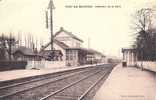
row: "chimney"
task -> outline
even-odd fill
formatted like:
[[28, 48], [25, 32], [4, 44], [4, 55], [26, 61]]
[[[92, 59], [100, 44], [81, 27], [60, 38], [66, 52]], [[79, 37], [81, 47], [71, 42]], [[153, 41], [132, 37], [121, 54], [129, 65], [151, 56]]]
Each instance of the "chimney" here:
[[60, 27], [61, 32], [63, 30], [65, 29], [62, 27]]

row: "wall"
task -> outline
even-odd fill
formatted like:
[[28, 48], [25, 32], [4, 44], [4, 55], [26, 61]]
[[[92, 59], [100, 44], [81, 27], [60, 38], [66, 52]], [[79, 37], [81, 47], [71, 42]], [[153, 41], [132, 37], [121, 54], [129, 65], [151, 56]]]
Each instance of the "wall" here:
[[26, 67], [28, 69], [32, 69], [33, 68], [37, 69], [50, 68], [55, 68], [53, 69], [61, 68], [65, 67], [65, 61], [28, 61], [28, 63]]
[[27, 61], [28, 65], [27, 63], [26, 69], [32, 69], [33, 68], [40, 69], [44, 68], [44, 62], [46, 61]]
[[142, 64], [144, 69], [145, 69], [156, 72], [156, 62], [148, 61], [139, 62], [141, 61], [137, 62], [138, 67], [141, 67], [141, 62]]
[[68, 59], [66, 59], [66, 65], [71, 66], [78, 66], [79, 65], [78, 60], [78, 50], [67, 50], [66, 53], [67, 55], [65, 56], [68, 56]]
[[66, 59], [66, 54], [65, 50], [56, 44], [54, 42], [54, 46], [55, 50], [61, 50], [61, 51], [63, 55], [62, 59], [63, 59], [64, 62]]
[[0, 71], [12, 70], [19, 69], [25, 69], [27, 64], [27, 62], [25, 61], [0, 61]]
[[44, 68], [57, 68], [55, 69], [60, 68], [66, 67], [65, 66], [65, 61], [45, 61], [44, 64]]
[[70, 47], [81, 47], [81, 42], [75, 39], [74, 39], [69, 35], [64, 32], [61, 33], [55, 37], [56, 39], [60, 41], [65, 43], [66, 44]]

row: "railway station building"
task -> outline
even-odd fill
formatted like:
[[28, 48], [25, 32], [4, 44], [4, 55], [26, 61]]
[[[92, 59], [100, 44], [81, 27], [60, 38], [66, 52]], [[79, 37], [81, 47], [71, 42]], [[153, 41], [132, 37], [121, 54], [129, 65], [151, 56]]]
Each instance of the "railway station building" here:
[[50, 60], [50, 59], [46, 59], [50, 56], [48, 55], [53, 53], [51, 52], [57, 51], [60, 52], [56, 54], [54, 53], [52, 54], [56, 56], [52, 56], [59, 59], [51, 59], [53, 61], [59, 61], [65, 65], [70, 66], [78, 66], [80, 65], [96, 63], [104, 61], [105, 57], [103, 54], [95, 50], [91, 49], [83, 48], [82, 46], [83, 40], [82, 40], [76, 36], [71, 32], [66, 31], [65, 29], [61, 27], [60, 29], [54, 36], [53, 44], [54, 50], [52, 51], [50, 45], [51, 47], [51, 42], [47, 43], [46, 45], [42, 46], [40, 53], [45, 59]]

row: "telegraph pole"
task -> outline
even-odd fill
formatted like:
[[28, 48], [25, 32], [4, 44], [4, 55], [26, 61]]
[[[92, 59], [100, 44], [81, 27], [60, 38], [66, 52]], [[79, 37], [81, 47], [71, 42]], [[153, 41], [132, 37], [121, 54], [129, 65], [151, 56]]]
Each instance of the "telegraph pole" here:
[[51, 50], [55, 49], [53, 47], [53, 13], [54, 5], [52, 0], [50, 0], [48, 7], [48, 8], [50, 11], [50, 26], [51, 40]]
[[50, 25], [51, 37], [51, 50], [53, 50], [53, 13], [52, 0], [50, 0], [50, 21], [51, 27]]

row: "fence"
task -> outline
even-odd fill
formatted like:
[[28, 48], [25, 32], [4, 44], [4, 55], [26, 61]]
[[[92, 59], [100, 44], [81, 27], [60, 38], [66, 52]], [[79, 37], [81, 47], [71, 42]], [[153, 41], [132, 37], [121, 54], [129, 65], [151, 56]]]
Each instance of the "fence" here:
[[141, 66], [145, 69], [156, 72], [156, 62], [148, 61], [140, 61], [138, 62], [137, 63], [138, 67], [142, 67]]
[[27, 62], [25, 61], [0, 61], [0, 71], [12, 70], [17, 69], [25, 69], [27, 64]]
[[26, 69], [38, 69], [49, 68], [53, 68], [54, 69], [66, 67], [65, 65], [65, 61], [28, 61], [28, 65], [27, 63]]

